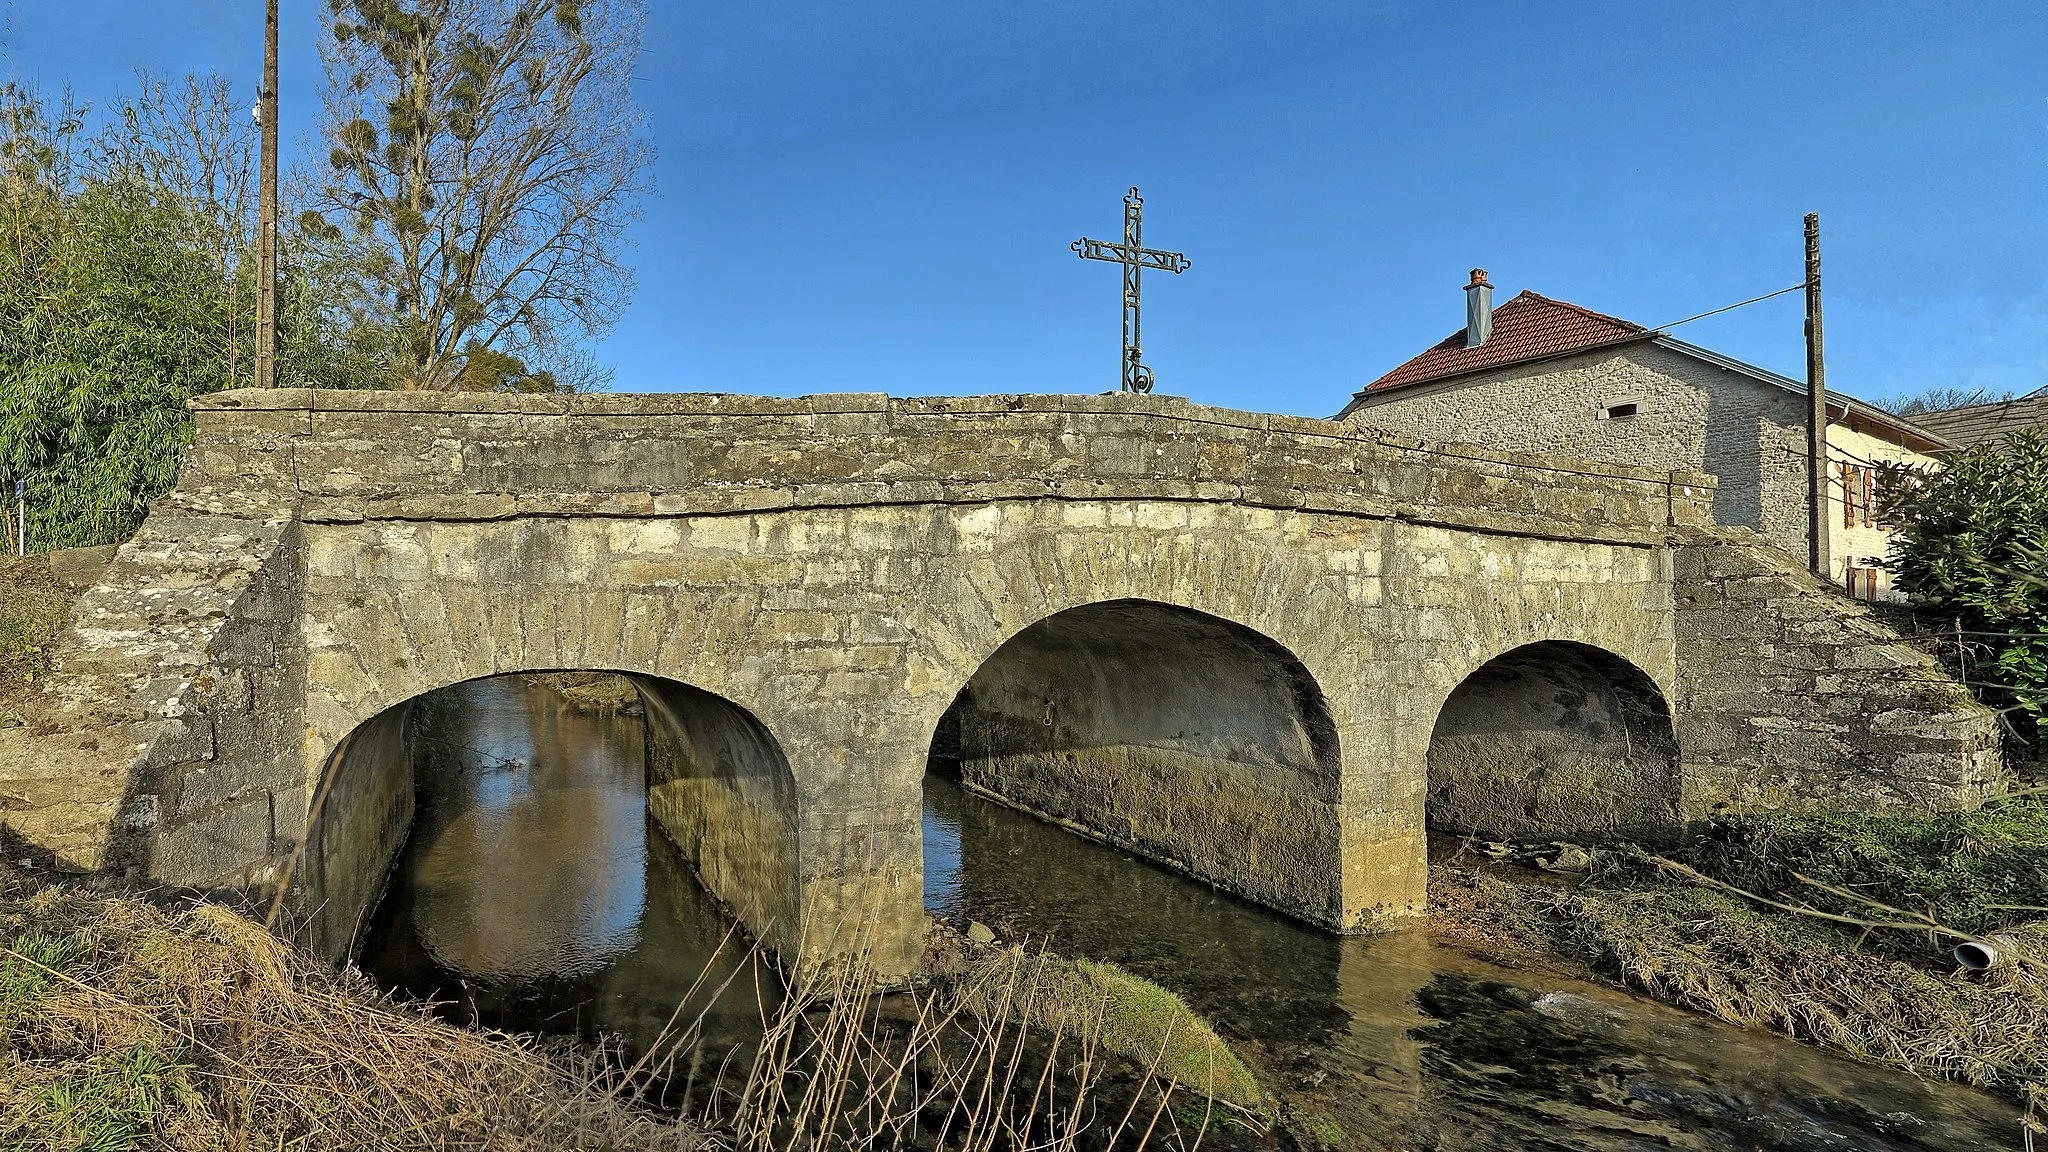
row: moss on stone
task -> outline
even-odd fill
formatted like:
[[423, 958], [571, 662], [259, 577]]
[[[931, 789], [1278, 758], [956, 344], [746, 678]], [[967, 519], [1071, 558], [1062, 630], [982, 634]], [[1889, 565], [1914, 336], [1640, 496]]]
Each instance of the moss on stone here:
[[1252, 1072], [1207, 1022], [1171, 991], [1112, 964], [1089, 960], [1073, 960], [1048, 953], [1027, 956], [1015, 949], [1005, 951], [991, 950], [971, 971], [963, 999], [968, 1010], [980, 1015], [1000, 1013], [1068, 1037], [1092, 1036], [1103, 1049], [1155, 1070], [1154, 1076], [1264, 1120], [1271, 1113], [1271, 1099]]

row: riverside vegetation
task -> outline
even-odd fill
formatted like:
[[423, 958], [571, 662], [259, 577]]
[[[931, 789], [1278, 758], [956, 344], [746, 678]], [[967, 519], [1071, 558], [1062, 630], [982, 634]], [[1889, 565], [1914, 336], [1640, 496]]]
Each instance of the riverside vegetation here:
[[352, 968], [336, 972], [294, 950], [258, 922], [216, 904], [190, 900], [169, 907], [40, 884], [9, 874], [0, 890], [0, 1145], [27, 1150], [279, 1148], [681, 1149], [982, 1148], [1098, 1148], [1191, 1147], [1213, 1126], [1263, 1130], [1272, 1115], [1268, 1097], [1222, 1041], [1171, 993], [1114, 968], [987, 945], [935, 928], [936, 979], [909, 992], [886, 985], [859, 963], [797, 972], [736, 1084], [684, 1085], [681, 1116], [643, 1106], [650, 1084], [673, 1091], [694, 1025], [684, 1021], [664, 1043], [630, 1065], [615, 1052], [458, 1028], [379, 992]]
[[[2031, 1114], [2048, 1106], [2048, 793], [2030, 786], [1974, 812], [1892, 817], [1842, 813], [1760, 815], [1725, 819], [1667, 857], [1629, 845], [1585, 854], [1583, 877], [1562, 885], [1515, 884], [1455, 860], [1437, 870], [1432, 897], [1456, 906], [1466, 923], [1536, 944], [1659, 998], [1745, 1026], [1767, 1028], [1862, 1059], [1989, 1088], [2025, 1103], [2032, 1132], [2048, 1131]], [[1986, 971], [1971, 971], [1957, 962], [1955, 944], [1989, 941], [1997, 958]]]

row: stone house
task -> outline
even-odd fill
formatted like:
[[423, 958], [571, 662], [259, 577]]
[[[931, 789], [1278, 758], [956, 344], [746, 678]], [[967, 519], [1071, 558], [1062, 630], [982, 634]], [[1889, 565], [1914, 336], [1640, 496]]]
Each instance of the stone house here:
[[[1555, 453], [1636, 466], [1707, 471], [1720, 479], [1714, 509], [1718, 523], [1750, 527], [1803, 560], [1808, 554], [1806, 384], [1630, 322], [1526, 291], [1495, 308], [1484, 270], [1474, 270], [1467, 292], [1467, 326], [1360, 389], [1337, 418], [1431, 439]], [[1829, 392], [1830, 499], [1827, 512], [1831, 575], [1846, 592], [1863, 599], [1891, 599], [1888, 576], [1881, 564], [1892, 536], [1876, 511], [1877, 463], [1891, 461], [1927, 466], [1949, 445], [1924, 428], [1864, 402]]]

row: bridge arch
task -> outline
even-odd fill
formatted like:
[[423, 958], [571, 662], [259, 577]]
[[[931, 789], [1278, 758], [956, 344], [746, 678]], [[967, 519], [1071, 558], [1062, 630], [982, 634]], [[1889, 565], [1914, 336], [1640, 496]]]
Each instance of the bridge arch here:
[[[775, 941], [794, 936], [798, 919], [796, 784], [780, 742], [751, 711], [719, 695], [673, 679], [637, 672], [619, 672], [636, 688], [645, 722], [646, 813], [694, 867], [699, 881], [757, 937]], [[525, 673], [498, 673], [446, 684], [386, 707], [341, 738], [323, 762], [314, 787], [294, 881], [308, 914], [306, 933], [314, 949], [337, 958], [349, 955], [413, 826], [416, 719], [422, 703], [442, 688]]]
[[931, 763], [973, 791], [1163, 862], [1272, 906], [1326, 924], [1341, 915], [1339, 802], [1342, 768], [1338, 729], [1321, 687], [1300, 658], [1265, 633], [1215, 614], [1144, 598], [1128, 597], [1077, 605], [1044, 616], [1013, 633], [972, 672], [934, 728]]
[[1667, 839], [1680, 828], [1681, 777], [1678, 745], [1669, 700], [1654, 678], [1631, 661], [1604, 648], [1571, 640], [1542, 640], [1516, 646], [1480, 664], [1451, 690], [1439, 706], [1428, 746], [1426, 820], [1433, 831], [1517, 841]]

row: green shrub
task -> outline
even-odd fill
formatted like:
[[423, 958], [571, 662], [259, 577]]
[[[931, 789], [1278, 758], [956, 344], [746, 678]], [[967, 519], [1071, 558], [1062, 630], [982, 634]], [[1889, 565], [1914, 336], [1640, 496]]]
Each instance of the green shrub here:
[[[14, 481], [27, 482], [29, 545], [33, 551], [117, 542], [135, 531], [150, 502], [170, 489], [192, 428], [188, 403], [194, 396], [253, 382], [255, 265], [247, 207], [206, 199], [203, 184], [180, 175], [187, 162], [161, 128], [188, 113], [227, 166], [247, 159], [246, 121], [230, 117], [226, 89], [194, 82], [184, 103], [151, 83], [99, 134], [86, 136], [83, 107], [47, 107], [35, 93], [13, 84], [0, 86], [0, 319], [0, 487], [11, 508]], [[367, 332], [347, 318], [348, 285], [335, 277], [318, 244], [288, 233], [280, 250], [278, 382], [296, 386], [359, 386], [376, 380]]]
[[1983, 442], [1955, 455], [1937, 472], [1891, 465], [1883, 486], [1887, 514], [1899, 529], [1889, 561], [1899, 587], [1962, 632], [1971, 655], [1967, 678], [1988, 686], [1987, 703], [2013, 706], [2031, 730], [2048, 710], [2048, 442], [2032, 429], [2013, 433], [2003, 443]]

